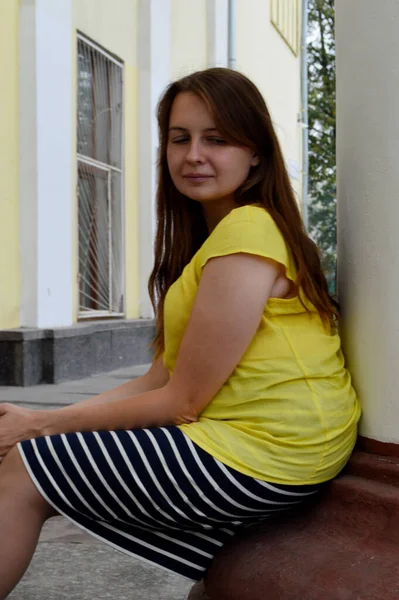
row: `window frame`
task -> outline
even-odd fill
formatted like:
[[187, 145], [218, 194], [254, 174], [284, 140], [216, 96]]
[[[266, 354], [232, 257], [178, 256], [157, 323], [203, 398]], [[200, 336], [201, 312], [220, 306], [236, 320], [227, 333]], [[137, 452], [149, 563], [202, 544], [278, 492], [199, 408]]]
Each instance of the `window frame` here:
[[[98, 44], [81, 33], [77, 31], [76, 42], [76, 63], [77, 67], [76, 80], [76, 119], [75, 123], [76, 131], [76, 187], [75, 194], [77, 217], [76, 221], [77, 235], [77, 278], [76, 303], [78, 320], [110, 318], [118, 318], [125, 317], [126, 311], [126, 282], [125, 271], [126, 267], [125, 244], [125, 130], [125, 71], [123, 61], [114, 56]], [[89, 178], [90, 169], [103, 171], [107, 179], [108, 229], [112, 229], [112, 205], [113, 195], [111, 184], [113, 175], [120, 175], [120, 191], [118, 200], [120, 207], [120, 214], [117, 219], [120, 220], [120, 230], [121, 238], [119, 242], [114, 242], [120, 244], [120, 288], [122, 304], [121, 310], [112, 310], [114, 284], [112, 276], [112, 264], [113, 238], [108, 237], [108, 287], [109, 305], [108, 310], [95, 308], [91, 309], [81, 308], [81, 279], [82, 275], [80, 262], [81, 258], [80, 251], [80, 218], [79, 183], [82, 178]], [[79, 118], [78, 114], [79, 104], [79, 53], [78, 49], [81, 42], [94, 51], [100, 53], [102, 57], [115, 64], [120, 70], [120, 80], [121, 88], [120, 92], [121, 102], [120, 159], [120, 167], [115, 166], [78, 152], [79, 134]], [[83, 166], [86, 170], [81, 176]], [[95, 137], [95, 129], [92, 133]]]

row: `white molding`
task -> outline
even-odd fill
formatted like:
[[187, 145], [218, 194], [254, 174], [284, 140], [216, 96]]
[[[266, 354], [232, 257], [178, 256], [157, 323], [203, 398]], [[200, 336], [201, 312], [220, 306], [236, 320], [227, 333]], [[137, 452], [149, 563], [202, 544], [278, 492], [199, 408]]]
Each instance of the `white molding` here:
[[228, 25], [229, 19], [228, 0], [207, 0], [207, 59], [208, 67], [228, 67]]
[[51, 327], [71, 325], [73, 321], [72, 264], [72, 129], [74, 125], [72, 113], [72, 0], [20, 0], [19, 36], [20, 138], [20, 228], [21, 250], [21, 325], [31, 327]]
[[91, 41], [90, 39], [83, 35], [78, 33], [77, 35], [77, 39], [80, 40], [93, 49], [97, 52], [101, 53], [108, 60], [112, 62], [119, 67], [123, 69], [124, 67], [124, 63], [113, 56], [99, 45]]
[[156, 171], [158, 144], [158, 137], [156, 115], [156, 108], [161, 94], [170, 80], [170, 25], [171, 15], [170, 0], [149, 0], [140, 3], [138, 31], [139, 35], [139, 272], [140, 300], [140, 317], [144, 318], [153, 317], [153, 312], [147, 289], [148, 281], [153, 265], [153, 247], [156, 223], [155, 215]]
[[22, 326], [34, 326], [37, 322], [38, 301], [37, 294], [37, 265], [38, 261], [37, 230], [38, 209], [37, 196], [37, 152], [36, 133], [37, 129], [36, 116], [36, 63], [35, 40], [36, 36], [35, 27], [35, 6], [26, 1], [21, 0], [19, 15], [19, 146], [19, 192], [20, 208], [19, 215], [20, 237], [21, 293], [20, 320]]

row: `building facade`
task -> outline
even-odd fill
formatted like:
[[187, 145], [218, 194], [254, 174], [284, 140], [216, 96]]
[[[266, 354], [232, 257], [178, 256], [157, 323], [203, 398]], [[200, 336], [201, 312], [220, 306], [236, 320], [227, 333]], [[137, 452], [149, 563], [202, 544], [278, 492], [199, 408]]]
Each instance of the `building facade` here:
[[147, 290], [147, 280], [152, 267], [152, 250], [155, 227], [154, 208], [157, 144], [156, 107], [161, 92], [172, 79], [209, 66], [229, 66], [245, 73], [258, 85], [270, 108], [299, 202], [302, 186], [301, 67], [300, 52], [301, 2], [294, 0], [114, 0], [3, 0], [0, 6], [0, 31], [2, 84], [0, 122], [0, 168], [2, 183], [0, 194], [0, 328], [3, 342], [26, 341], [28, 332], [36, 341], [51, 331], [78, 332], [110, 329], [153, 317]]

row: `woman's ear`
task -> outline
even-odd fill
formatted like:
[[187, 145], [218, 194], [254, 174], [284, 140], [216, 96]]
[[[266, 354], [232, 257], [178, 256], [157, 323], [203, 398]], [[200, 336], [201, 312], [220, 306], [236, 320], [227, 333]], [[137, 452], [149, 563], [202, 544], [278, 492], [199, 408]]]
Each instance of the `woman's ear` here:
[[251, 164], [252, 167], [258, 166], [260, 163], [260, 157], [255, 154], [252, 159]]

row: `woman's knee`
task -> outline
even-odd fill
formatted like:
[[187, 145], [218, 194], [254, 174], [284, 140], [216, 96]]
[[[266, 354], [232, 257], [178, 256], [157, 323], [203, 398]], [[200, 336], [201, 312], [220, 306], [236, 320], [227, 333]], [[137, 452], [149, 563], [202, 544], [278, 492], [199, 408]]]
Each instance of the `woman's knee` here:
[[3, 459], [0, 468], [0, 481], [3, 482], [5, 478], [8, 481], [14, 480], [18, 480], [19, 478], [24, 477], [24, 473], [28, 478], [29, 476], [24, 465], [21, 457], [17, 447], [15, 445], [7, 454]]
[[21, 501], [27, 508], [29, 507], [40, 512], [45, 520], [57, 514], [55, 510], [51, 507], [39, 492], [33, 483], [25, 467], [17, 447], [13, 447], [8, 453], [0, 465], [0, 495], [8, 493], [12, 495], [16, 502]]

